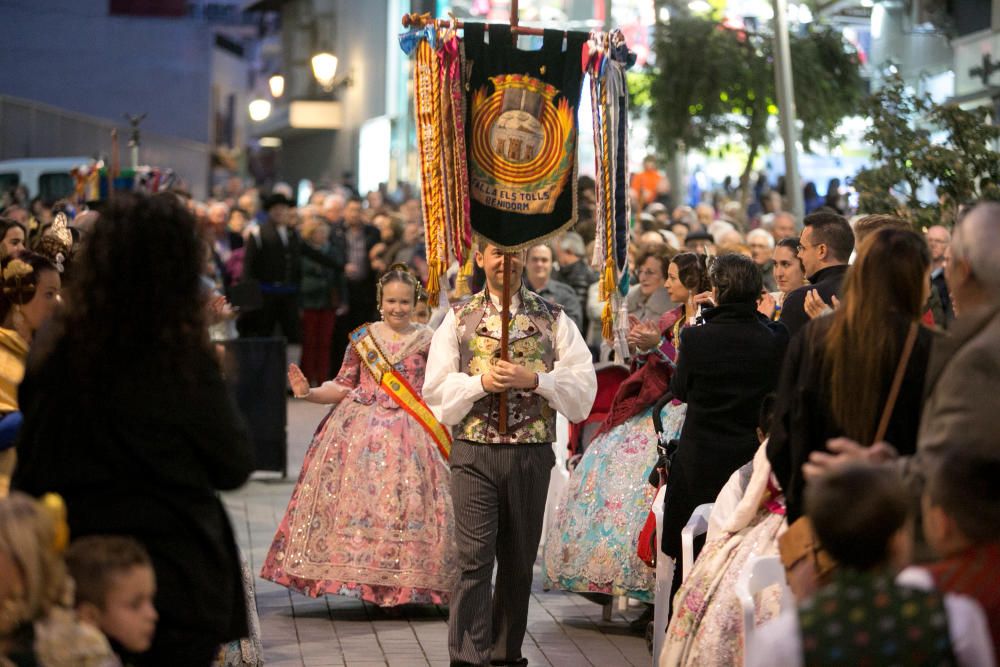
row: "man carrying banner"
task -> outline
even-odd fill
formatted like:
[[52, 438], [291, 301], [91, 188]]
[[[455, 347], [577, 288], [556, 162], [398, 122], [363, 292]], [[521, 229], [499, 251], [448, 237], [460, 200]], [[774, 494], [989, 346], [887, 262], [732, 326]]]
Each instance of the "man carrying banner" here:
[[[577, 327], [559, 307], [522, 288], [523, 252], [512, 254], [509, 361], [500, 360], [503, 250], [480, 240], [475, 257], [477, 265], [485, 271], [487, 287], [468, 302], [453, 307], [436, 332], [431, 344], [423, 390], [425, 401], [441, 422], [452, 427], [451, 487], [454, 505], [460, 577], [450, 600], [449, 649], [452, 665], [526, 665], [520, 649], [526, 629], [533, 566], [541, 535], [545, 501], [554, 455], [550, 444], [555, 440], [556, 411], [576, 423], [588, 415], [596, 393], [596, 378], [589, 351]], [[499, 397], [507, 391], [507, 434], [502, 434], [499, 424]], [[497, 567], [496, 587], [491, 597], [490, 584], [495, 560]]]

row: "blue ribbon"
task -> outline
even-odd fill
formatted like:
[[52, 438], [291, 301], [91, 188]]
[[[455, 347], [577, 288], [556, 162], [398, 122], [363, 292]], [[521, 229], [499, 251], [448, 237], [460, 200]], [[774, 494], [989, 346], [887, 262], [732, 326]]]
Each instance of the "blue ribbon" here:
[[399, 35], [399, 40], [400, 46], [405, 55], [410, 56], [416, 49], [420, 41], [426, 39], [430, 44], [432, 48], [437, 48], [437, 30], [432, 26], [427, 26], [421, 29], [408, 31]]

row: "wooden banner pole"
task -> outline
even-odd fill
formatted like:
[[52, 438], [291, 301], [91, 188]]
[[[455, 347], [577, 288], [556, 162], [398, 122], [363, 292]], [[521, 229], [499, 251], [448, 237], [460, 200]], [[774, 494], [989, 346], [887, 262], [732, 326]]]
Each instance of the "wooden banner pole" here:
[[[509, 334], [512, 267], [511, 254], [505, 253], [503, 259], [503, 283], [501, 309], [501, 331], [500, 360], [509, 361]], [[502, 435], [507, 435], [508, 397], [508, 390], [500, 394], [499, 403], [498, 432]]]
[[[503, 259], [503, 281], [501, 319], [501, 360], [509, 362], [509, 334], [512, 268], [511, 253], [505, 253]], [[508, 399], [508, 391], [504, 391], [500, 397], [498, 423], [498, 432], [502, 435], [507, 435]], [[512, 32], [518, 28], [519, 14], [518, 0], [511, 0], [510, 21]], [[516, 46], [516, 32], [513, 39]]]

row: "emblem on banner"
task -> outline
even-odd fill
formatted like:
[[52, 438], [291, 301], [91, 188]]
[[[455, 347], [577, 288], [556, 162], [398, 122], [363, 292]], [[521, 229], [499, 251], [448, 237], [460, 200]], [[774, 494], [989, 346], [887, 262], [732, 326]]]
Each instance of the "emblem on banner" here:
[[471, 103], [472, 143], [470, 153], [470, 188], [472, 198], [484, 205], [500, 210], [524, 214], [547, 214], [552, 212], [572, 170], [575, 149], [574, 124], [575, 111], [563, 97], [556, 105], [553, 101], [560, 92], [553, 86], [526, 75], [508, 74], [489, 78], [495, 90], [490, 95], [484, 85], [475, 92]]

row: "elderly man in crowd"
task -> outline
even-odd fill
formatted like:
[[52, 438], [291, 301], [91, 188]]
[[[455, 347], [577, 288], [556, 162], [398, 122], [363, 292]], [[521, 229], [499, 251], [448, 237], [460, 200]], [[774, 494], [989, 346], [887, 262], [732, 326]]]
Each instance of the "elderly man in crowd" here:
[[576, 294], [583, 316], [583, 324], [580, 328], [583, 332], [587, 331], [587, 319], [584, 310], [590, 285], [597, 281], [597, 275], [587, 264], [585, 260], [586, 251], [583, 239], [578, 233], [570, 231], [564, 234], [556, 240], [554, 250], [559, 269], [555, 275], [556, 279], [572, 288]]
[[583, 307], [573, 289], [560, 281], [552, 279], [553, 267], [553, 251], [547, 244], [540, 244], [531, 247], [527, 253], [525, 269], [526, 286], [541, 297], [552, 303], [561, 306], [568, 317], [581, 329], [583, 321]]
[[772, 292], [776, 290], [776, 284], [773, 272], [774, 265], [773, 256], [775, 240], [771, 234], [762, 229], [754, 229], [747, 234], [746, 241], [751, 251], [754, 262], [761, 269], [765, 291]]
[[945, 276], [954, 298], [953, 305], [957, 318], [948, 337], [943, 338], [932, 351], [928, 369], [925, 390], [926, 397], [918, 439], [917, 459], [932, 457], [949, 447], [959, 445], [982, 454], [1000, 457], [1000, 443], [996, 436], [995, 419], [1000, 407], [1000, 317], [1000, 203], [984, 203], [975, 207], [956, 228], [951, 243], [951, 260], [945, 268]]
[[771, 226], [771, 233], [774, 238], [775, 243], [786, 238], [791, 238], [796, 236], [796, 224], [794, 215], [787, 212], [777, 212], [774, 216]]
[[931, 254], [931, 283], [940, 301], [942, 310], [938, 324], [947, 329], [954, 317], [954, 313], [949, 292], [949, 288], [945, 276], [946, 252], [951, 241], [951, 234], [946, 228], [940, 225], [934, 225], [927, 230], [925, 235]]

